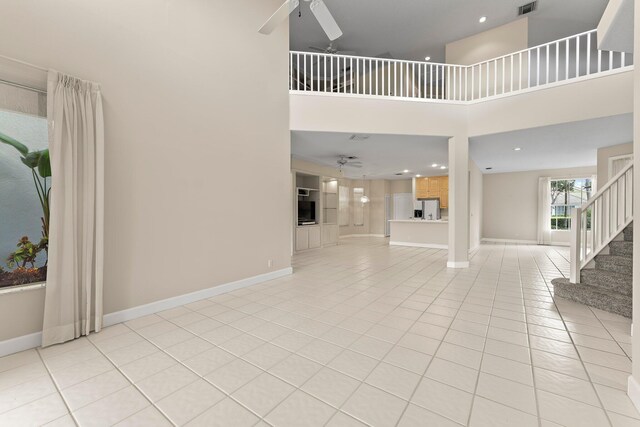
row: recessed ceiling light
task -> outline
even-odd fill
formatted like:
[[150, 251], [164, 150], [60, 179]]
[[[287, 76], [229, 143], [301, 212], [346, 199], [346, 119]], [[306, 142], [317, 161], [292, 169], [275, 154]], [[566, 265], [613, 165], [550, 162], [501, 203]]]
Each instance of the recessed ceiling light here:
[[431, 166], [435, 168], [439, 166], [437, 163], [432, 164]]
[[486, 22], [487, 18], [486, 16], [482, 16], [481, 18], [480, 16], [479, 23], [483, 23]]
[[410, 170], [406, 169], [402, 172], [407, 173], [409, 173], [409, 171]]
[[443, 169], [447, 169], [447, 167], [443, 165], [443, 166], [440, 167], [440, 169], [445, 170]]
[[521, 148], [520, 147], [516, 147], [515, 149], [514, 147], [514, 151], [521, 151]]
[[422, 176], [423, 175], [417, 174], [416, 177], [418, 178]]
[[429, 56], [427, 56], [423, 59], [426, 61], [430, 61], [431, 59], [431, 57]]

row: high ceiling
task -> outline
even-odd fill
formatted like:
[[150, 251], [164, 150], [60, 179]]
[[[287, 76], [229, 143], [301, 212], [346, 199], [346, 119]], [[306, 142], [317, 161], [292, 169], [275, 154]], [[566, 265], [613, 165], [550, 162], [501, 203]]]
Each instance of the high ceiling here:
[[[631, 142], [633, 138], [633, 121], [631, 113], [586, 121], [536, 128], [513, 132], [470, 138], [470, 156], [483, 173], [498, 173], [589, 166], [597, 165], [597, 148]], [[426, 176], [447, 174], [448, 170], [432, 168], [431, 164], [448, 165], [448, 146], [446, 137], [422, 136], [372, 135], [361, 141], [352, 141], [350, 133], [300, 132], [294, 131], [291, 136], [293, 157], [330, 167], [336, 167], [339, 155], [356, 156], [362, 163], [362, 168], [347, 167], [343, 169], [345, 177], [361, 179], [363, 175], [372, 179], [407, 179], [419, 174]], [[395, 175], [405, 170], [411, 171], [401, 176]], [[513, 150], [520, 147], [520, 151]]]
[[[529, 0], [330, 0], [324, 0], [344, 33], [335, 43], [339, 49], [353, 51], [362, 56], [389, 55], [395, 59], [422, 60], [429, 55], [434, 62], [444, 62], [445, 44], [517, 20], [517, 7], [529, 2]], [[539, 0], [538, 10], [529, 15], [529, 45], [533, 46], [596, 28], [607, 4], [607, 0]], [[301, 18], [296, 10], [290, 17], [290, 45], [292, 50], [308, 51], [310, 46], [327, 47], [329, 40], [310, 11], [308, 2], [300, 1]], [[484, 24], [477, 22], [481, 16], [488, 16]]]
[[344, 177], [361, 179], [364, 174], [367, 178], [376, 179], [404, 179], [411, 178], [418, 174], [429, 176], [447, 174], [446, 170], [430, 167], [434, 163], [441, 165], [448, 165], [448, 147], [447, 138], [441, 137], [408, 136], [386, 135], [368, 135], [367, 139], [360, 141], [349, 140], [352, 134], [346, 133], [308, 132], [292, 131], [291, 140], [293, 157], [330, 167], [338, 168], [337, 161], [340, 155], [355, 156], [362, 162], [362, 168], [343, 167]]

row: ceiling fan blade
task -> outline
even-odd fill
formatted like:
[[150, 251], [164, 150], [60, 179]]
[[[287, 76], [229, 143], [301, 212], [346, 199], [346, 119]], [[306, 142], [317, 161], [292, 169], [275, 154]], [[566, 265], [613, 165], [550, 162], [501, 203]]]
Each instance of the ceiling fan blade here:
[[341, 50], [337, 51], [337, 54], [348, 55], [354, 55], [357, 53], [354, 51], [346, 51]]
[[326, 6], [322, 0], [312, 0], [310, 5], [310, 9], [325, 32], [330, 40], [332, 41], [338, 38], [343, 34], [337, 23]]
[[318, 47], [313, 46], [309, 46], [309, 49], [313, 51], [324, 53], [326, 53], [326, 49]]
[[286, 0], [278, 9], [265, 23], [259, 30], [260, 33], [267, 35], [272, 33], [278, 25], [284, 21], [289, 15], [292, 12], [297, 8], [299, 4], [299, 0]]
[[347, 163], [346, 166], [356, 168], [362, 168], [362, 165], [360, 164]]

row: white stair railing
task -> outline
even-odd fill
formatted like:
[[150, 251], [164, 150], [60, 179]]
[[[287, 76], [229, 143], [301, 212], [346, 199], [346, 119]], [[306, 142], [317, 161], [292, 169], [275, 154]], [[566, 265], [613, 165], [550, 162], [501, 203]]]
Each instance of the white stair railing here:
[[584, 204], [573, 211], [571, 221], [570, 260], [571, 264], [570, 275], [570, 283], [580, 283], [580, 271], [617, 236], [633, 221], [633, 163], [629, 163], [618, 173], [601, 189]]
[[292, 92], [325, 95], [333, 94], [399, 98], [426, 101], [443, 101], [451, 103], [468, 103], [575, 80], [627, 69], [633, 65], [633, 55], [621, 52], [603, 51], [597, 49], [597, 30], [593, 30], [471, 65], [459, 65], [342, 55], [290, 51], [289, 85]]

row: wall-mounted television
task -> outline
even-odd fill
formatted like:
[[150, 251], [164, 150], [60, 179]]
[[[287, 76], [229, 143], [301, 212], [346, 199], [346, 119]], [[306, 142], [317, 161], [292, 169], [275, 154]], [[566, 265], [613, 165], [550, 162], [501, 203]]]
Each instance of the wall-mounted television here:
[[298, 224], [306, 223], [311, 222], [316, 222], [316, 210], [314, 201], [298, 201]]

